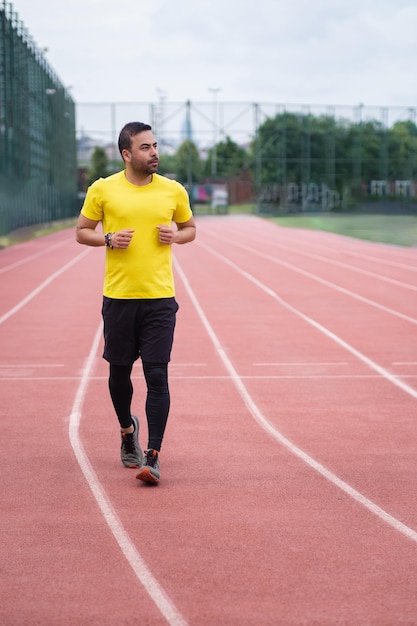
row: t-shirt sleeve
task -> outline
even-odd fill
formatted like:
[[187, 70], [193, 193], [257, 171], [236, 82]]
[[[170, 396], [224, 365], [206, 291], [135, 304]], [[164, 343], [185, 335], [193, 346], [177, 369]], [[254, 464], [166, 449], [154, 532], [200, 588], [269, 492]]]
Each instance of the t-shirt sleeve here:
[[177, 191], [177, 204], [175, 212], [173, 218], [176, 223], [182, 223], [186, 222], [191, 219], [192, 215], [192, 211], [190, 205], [189, 197], [187, 192], [185, 188], [180, 183], [176, 182], [178, 188]]
[[86, 196], [81, 210], [81, 214], [85, 217], [92, 220], [98, 221], [102, 221], [103, 217], [103, 205], [100, 192], [101, 184], [102, 179], [98, 179], [88, 188]]

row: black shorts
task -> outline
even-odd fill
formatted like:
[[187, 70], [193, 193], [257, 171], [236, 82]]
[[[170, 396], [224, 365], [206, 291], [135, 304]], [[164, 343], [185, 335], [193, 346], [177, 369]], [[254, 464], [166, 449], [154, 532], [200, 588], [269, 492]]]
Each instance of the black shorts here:
[[155, 363], [168, 363], [170, 359], [176, 319], [176, 314], [179, 308], [175, 298], [147, 299], [114, 299], [103, 296], [102, 314], [104, 323], [104, 338], [105, 342], [103, 358], [114, 365], [131, 365], [140, 357], [145, 361]]

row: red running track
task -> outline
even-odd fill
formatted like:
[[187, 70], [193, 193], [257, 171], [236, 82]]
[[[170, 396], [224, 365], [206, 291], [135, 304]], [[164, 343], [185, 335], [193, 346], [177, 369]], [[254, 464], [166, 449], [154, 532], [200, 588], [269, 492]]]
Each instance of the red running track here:
[[[68, 230], [0, 251], [1, 415], [1, 625], [176, 625], [417, 624], [417, 409], [417, 250], [358, 241], [326, 233], [284, 229], [256, 217], [224, 217], [199, 218], [196, 243], [175, 248], [177, 296], [180, 306], [171, 372], [172, 411], [161, 455], [161, 484], [155, 488], [140, 483], [119, 461], [119, 433], [107, 391], [107, 365], [102, 359], [100, 313], [104, 250], [79, 247]], [[140, 365], [136, 365], [134, 407], [141, 420], [141, 442], [145, 446], [144, 387]]]

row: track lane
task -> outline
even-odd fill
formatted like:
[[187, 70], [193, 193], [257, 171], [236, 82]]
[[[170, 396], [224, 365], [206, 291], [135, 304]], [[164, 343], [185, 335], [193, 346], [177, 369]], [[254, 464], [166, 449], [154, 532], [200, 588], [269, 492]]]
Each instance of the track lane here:
[[[277, 229], [281, 232], [280, 237], [286, 241], [292, 243], [301, 248], [310, 249], [314, 252], [333, 252], [337, 258], [345, 258], [349, 260], [362, 259], [368, 262], [372, 259], [383, 265], [392, 266], [398, 264], [399, 268], [403, 264], [405, 269], [412, 267], [416, 271], [416, 249], [359, 239], [339, 234], [316, 230], [308, 230], [289, 228], [275, 224], [267, 220], [246, 216], [246, 219], [251, 220], [251, 233], [255, 235], [260, 232], [264, 238], [268, 231], [273, 232]], [[247, 234], [247, 225], [240, 216], [236, 227], [238, 233]], [[220, 224], [214, 218], [210, 228], [220, 232], [222, 229]]]
[[[141, 545], [147, 561], [153, 559], [154, 569], [189, 621], [233, 623], [239, 613], [242, 623], [251, 623], [261, 615], [291, 623], [303, 620], [373, 620], [377, 623], [388, 623], [400, 614], [407, 620], [415, 609], [408, 584], [410, 571], [415, 571], [415, 551], [392, 530], [393, 535], [375, 519], [332, 490], [324, 497], [322, 481], [296, 462], [260, 432], [255, 423], [248, 424], [247, 406], [238, 408], [236, 398], [221, 367], [215, 379], [217, 392], [213, 394], [213, 374], [201, 376], [201, 355], [195, 366], [196, 375], [190, 379], [186, 361], [182, 366], [181, 390], [175, 387], [178, 400], [183, 398], [169, 427], [170, 440], [178, 443], [167, 453], [168, 480], [176, 485], [175, 502], [163, 483], [157, 497], [158, 517], [152, 521], [157, 539], [149, 538]], [[177, 253], [190, 261], [184, 265], [194, 278], [193, 287], [203, 296], [204, 309], [222, 330], [222, 345], [234, 358], [241, 349], [243, 364], [249, 360], [248, 348], [260, 338], [247, 323], [241, 325], [249, 300], [252, 306], [259, 299], [247, 289], [239, 289], [240, 280], [194, 247]], [[136, 524], [118, 495], [111, 493], [124, 522], [138, 543], [142, 538], [140, 525]], [[192, 320], [192, 348], [200, 355], [211, 354], [203, 333]], [[276, 412], [277, 390], [262, 391], [256, 383], [253, 391], [257, 403], [266, 398]], [[266, 302], [260, 298], [258, 313], [263, 334], [270, 315]], [[179, 323], [177, 359], [183, 349], [188, 356], [188, 318], [182, 341]], [[191, 598], [201, 588], [210, 598], [210, 607], [200, 601], [198, 610]], [[386, 603], [383, 589], [395, 581], [397, 595]], [[311, 395], [300, 398], [298, 388], [295, 394], [304, 410], [312, 404]], [[352, 461], [352, 449], [345, 444], [339, 452]], [[335, 390], [335, 400], [339, 405], [347, 391]], [[309, 348], [314, 345], [322, 356], [323, 344], [309, 339]], [[312, 510], [311, 493], [317, 493], [317, 511]], [[259, 559], [266, 554], [269, 558], [259, 573]], [[170, 573], [175, 570], [181, 582], [178, 589]], [[255, 571], [256, 575], [256, 608], [252, 601]], [[313, 528], [318, 543], [310, 543], [308, 537]], [[139, 491], [141, 507], [149, 492]], [[294, 553], [302, 555], [292, 571]], [[337, 515], [341, 499], [347, 508]], [[211, 451], [209, 458], [205, 457], [201, 445]], [[324, 450], [335, 442], [328, 436]], [[297, 470], [301, 472], [300, 484], [295, 481]], [[320, 573], [319, 563], [325, 564], [325, 574]], [[195, 344], [200, 334], [201, 342], [199, 350]], [[317, 528], [326, 529], [324, 539]], [[161, 551], [161, 537], [167, 540]], [[184, 558], [178, 562], [178, 548]], [[295, 582], [302, 593], [294, 592]], [[323, 601], [329, 593], [333, 600]], [[287, 396], [285, 407], [292, 405]], [[150, 503], [156, 502], [151, 491]], [[340, 571], [340, 560], [343, 564], [343, 575]], [[194, 389], [198, 380], [198, 395]]]
[[[216, 620], [226, 624], [279, 623], [291, 623], [353, 619], [392, 617], [401, 605], [401, 615], [410, 615], [414, 587], [406, 582], [413, 563], [409, 548], [361, 511], [340, 494], [336, 496], [323, 481], [265, 435], [248, 415], [226, 378], [215, 380], [216, 394], [211, 379], [199, 380], [197, 393], [195, 382], [187, 377], [173, 381], [175, 409], [168, 430], [166, 452], [161, 455], [164, 477], [157, 491], [138, 488], [133, 479], [121, 490], [125, 470], [119, 467], [113, 444], [107, 440], [107, 449], [96, 445], [89, 450], [122, 521], [156, 575], [190, 623], [209, 624]], [[384, 599], [384, 586], [394, 583], [402, 585], [395, 600], [388, 605]], [[187, 345], [181, 343], [182, 328], [180, 323], [177, 359], [188, 356]], [[207, 355], [209, 349], [205, 333], [200, 331], [201, 345]], [[384, 562], [383, 577], [370, 563]], [[152, 521], [152, 533], [146, 533], [149, 515]], [[398, 573], [401, 562], [407, 567], [407, 574]], [[113, 475], [108, 460], [113, 455], [115, 459]], [[101, 471], [113, 477], [110, 485]], [[394, 548], [387, 556], [387, 544]], [[349, 519], [349, 534], [344, 527]], [[140, 396], [138, 392], [135, 402], [137, 407]], [[123, 474], [117, 482], [115, 474]]]
[[[211, 624], [216, 620], [224, 624], [283, 623], [365, 623], [388, 624], [411, 621], [416, 610], [415, 589], [416, 556], [414, 546], [318, 475], [266, 434], [250, 416], [180, 281], [177, 277], [177, 290], [181, 306], [171, 374], [172, 378], [173, 410], [168, 429], [166, 447], [161, 456], [163, 480], [157, 490], [141, 488], [118, 459], [117, 430], [107, 396], [106, 367], [98, 353], [83, 410], [80, 432], [88, 457], [126, 530], [156, 577], [190, 624]], [[300, 414], [306, 416], [305, 424], [299, 428], [310, 448], [352, 467], [362, 482], [365, 475], [374, 491], [376, 460], [370, 440], [355, 439], [355, 422], [349, 430], [349, 407], [343, 407], [345, 438], [337, 459], [332, 435], [320, 443], [317, 431], [324, 414], [307, 416], [316, 402], [326, 407], [329, 391], [313, 396], [317, 378], [300, 397], [300, 383], [309, 375], [337, 376], [338, 368], [353, 367], [354, 373], [364, 379], [363, 365], [340, 356], [340, 348], [311, 332], [300, 332], [303, 324], [285, 313], [283, 326], [276, 322], [276, 307], [271, 309], [269, 299], [197, 246], [185, 246], [176, 253], [227, 353], [242, 372], [254, 398], [270, 418], [282, 407], [279, 425], [294, 426]], [[71, 367], [80, 367], [80, 354], [90, 345], [91, 333], [78, 334], [80, 326], [92, 330], [97, 321], [99, 298], [94, 286], [92, 299], [86, 284], [101, 287], [101, 265], [89, 262], [91, 277], [79, 276], [75, 265], [71, 270], [71, 285], [86, 285], [80, 299], [84, 315], [77, 317], [63, 287], [59, 288], [57, 319], [73, 320], [60, 346], [61, 350], [74, 344]], [[287, 375], [294, 376], [294, 389], [276, 385], [276, 375], [261, 389], [254, 373], [260, 369], [250, 359], [255, 351], [267, 363], [279, 346], [286, 355]], [[136, 594], [129, 604], [142, 623], [162, 623], [161, 617], [132, 578], [128, 568], [116, 559], [111, 578], [123, 576]], [[380, 430], [381, 460], [392, 459], [388, 408]], [[85, 549], [96, 556], [97, 549], [112, 558], [112, 538], [100, 531], [95, 543]], [[357, 385], [346, 387], [346, 380], [330, 394], [338, 411]], [[112, 624], [111, 591], [102, 608], [97, 606], [97, 594], [92, 596], [97, 618]], [[71, 402], [79, 377], [64, 390], [64, 382], [57, 384], [66, 406]], [[144, 388], [139, 376], [134, 400], [139, 414], [142, 410]], [[83, 611], [87, 586], [75, 590], [79, 610]], [[395, 478], [393, 467], [384, 462], [386, 485]], [[82, 497], [85, 517], [95, 519], [94, 511]], [[123, 608], [117, 614], [118, 623], [130, 623]], [[273, 342], [264, 332], [275, 319]], [[372, 451], [366, 468], [359, 465], [367, 450]], [[40, 341], [31, 358], [36, 362], [43, 349]], [[297, 357], [303, 358], [305, 370], [297, 375]], [[410, 469], [407, 457], [402, 459], [405, 478]], [[46, 615], [49, 593], [38, 615]], [[327, 417], [329, 428], [335, 419], [329, 410]], [[80, 567], [80, 579], [84, 579], [84, 561]], [[49, 529], [59, 545], [55, 527]], [[305, 364], [306, 346], [311, 359]], [[406, 423], [403, 439], [409, 439]], [[294, 412], [285, 423], [287, 410]], [[397, 494], [388, 494], [392, 503]], [[397, 422], [398, 432], [405, 425]], [[63, 597], [64, 611], [69, 609]]]
[[[90, 255], [88, 264], [76, 263], [47, 286], [0, 326], [1, 354], [0, 364], [1, 414], [2, 423], [0, 469], [2, 497], [1, 531], [2, 541], [2, 586], [8, 590], [1, 603], [0, 619], [3, 624], [63, 624], [83, 623], [99, 624], [129, 623], [133, 612], [138, 615], [145, 609], [148, 623], [166, 623], [144, 590], [138, 585], [134, 574], [111, 535], [77, 464], [68, 436], [68, 420], [89, 344], [96, 327], [101, 304], [102, 257]], [[35, 281], [52, 271], [51, 260], [45, 255], [46, 267], [34, 277]], [[121, 582], [124, 588], [136, 590], [132, 599], [121, 594]], [[72, 254], [75, 258], [81, 249], [72, 241]], [[22, 266], [8, 276], [15, 282]], [[66, 249], [60, 259], [65, 265], [67, 257]]]
[[[357, 295], [355, 292], [347, 292], [336, 283], [343, 282], [343, 277], [339, 280], [336, 272], [331, 283], [324, 281], [319, 277], [319, 272], [306, 271], [300, 264], [296, 267], [286, 265], [286, 261], [277, 261], [282, 263], [274, 275], [269, 270], [268, 277], [268, 286], [289, 302], [351, 343], [361, 349], [364, 341], [368, 344], [364, 346], [365, 353], [370, 349], [372, 354], [378, 344], [378, 338], [386, 334], [388, 327], [391, 334], [391, 342], [395, 353], [387, 356], [396, 357], [393, 361], [405, 361], [415, 348], [417, 338], [416, 327], [417, 296], [409, 293], [404, 305], [398, 294], [404, 296], [403, 290], [390, 287], [395, 309], [391, 309], [380, 303], [388, 300], [384, 290], [377, 301], [371, 293], [369, 298], [356, 297], [353, 303], [348, 299]], [[268, 254], [254, 250], [252, 256], [250, 247], [226, 246], [224, 239], [209, 242], [215, 252], [220, 254], [224, 252], [228, 259], [261, 281], [263, 276], [276, 258]], [[399, 346], [407, 352], [403, 360], [397, 351]], [[295, 282], [293, 270], [302, 277]], [[364, 334], [364, 326], [367, 322], [367, 330]], [[362, 289], [369, 292], [369, 286]], [[369, 305], [374, 306], [370, 311]]]
[[[229, 240], [226, 234], [214, 231], [209, 233], [209, 242], [213, 245], [213, 237], [224, 244], [219, 249], [227, 248], [229, 252], [235, 247], [241, 250], [243, 255], [255, 255], [267, 262], [275, 263], [277, 273], [286, 270], [291, 270], [323, 284], [327, 284], [347, 293], [369, 301], [373, 299], [386, 307], [414, 318], [417, 305], [417, 293], [409, 293], [417, 291], [417, 274], [406, 271], [402, 268], [396, 268], [395, 273], [391, 272], [391, 277], [385, 276], [386, 270], [385, 266], [370, 275], [366, 267], [357, 267], [347, 263], [343, 264], [342, 269], [348, 271], [340, 271], [340, 267], [332, 257], [308, 253], [300, 246], [289, 247], [284, 238], [286, 234], [276, 228], [275, 233], [269, 229], [265, 234], [254, 237], [253, 233], [247, 229], [246, 233], [239, 231], [239, 241]], [[417, 268], [417, 254], [414, 260]], [[338, 254], [344, 251], [339, 248]], [[415, 269], [410, 264], [409, 268]], [[349, 268], [354, 271], [350, 273]]]
[[[254, 228], [247, 228], [248, 224], [242, 221], [235, 231], [238, 236], [237, 242], [232, 236], [230, 243], [232, 247], [234, 243], [243, 248], [252, 248], [260, 254], [268, 255], [271, 260], [275, 257], [278, 270], [280, 259], [295, 269], [299, 260], [302, 267], [314, 265], [315, 270], [327, 271], [338, 267], [337, 277], [341, 280], [351, 282], [358, 288], [365, 286], [371, 289], [382, 289], [386, 295], [390, 294], [391, 286], [397, 283], [407, 290], [415, 291], [417, 287], [417, 252], [412, 249], [405, 249], [404, 253], [408, 257], [398, 261], [394, 260], [398, 248], [364, 241], [358, 242], [342, 236], [330, 235], [323, 233], [296, 231], [295, 237], [293, 229], [282, 228], [270, 223], [266, 225], [260, 220]], [[210, 230], [210, 234], [224, 239], [228, 235], [214, 224]], [[376, 247], [376, 252], [372, 247], [368, 254], [364, 253], [370, 245]], [[365, 281], [366, 275], [371, 280]], [[358, 244], [363, 247], [358, 249]]]
[[[0, 252], [0, 278], [2, 286], [2, 298], [0, 302], [0, 323], [25, 304], [26, 300], [35, 296], [38, 290], [43, 288], [45, 284], [52, 279], [55, 272], [58, 276], [61, 271], [65, 271], [65, 265], [77, 262], [77, 255], [81, 259], [87, 252], [75, 247], [73, 232], [65, 230], [50, 236], [33, 240], [24, 244], [12, 246]], [[74, 254], [75, 249], [78, 254]]]
[[[394, 451], [396, 445], [406, 442], [412, 445], [415, 440], [415, 430], [414, 425], [415, 417], [415, 402], [411, 399], [403, 398], [402, 392], [398, 393], [383, 381], [376, 379], [376, 383], [371, 383], [376, 390], [368, 392], [367, 386], [360, 385], [355, 393], [354, 380], [352, 384], [346, 402], [352, 405], [352, 414], [359, 406], [365, 415], [375, 416], [373, 420], [376, 429], [385, 414], [389, 420], [389, 415], [394, 416], [401, 416], [401, 424], [403, 425], [405, 421], [410, 422], [409, 426], [411, 430], [406, 437], [400, 438], [399, 442], [397, 437], [391, 435]], [[285, 323], [284, 326], [284, 333], [280, 332], [282, 327], [282, 311], [279, 309], [279, 317], [277, 317], [275, 326], [271, 326], [271, 320], [268, 320], [268, 328], [272, 328], [271, 334], [275, 339], [274, 346], [279, 350], [282, 346], [285, 351], [287, 357], [291, 352], [291, 344], [294, 344], [294, 335], [285, 339]], [[241, 357], [238, 363], [253, 362], [255, 355], [251, 355], [250, 350], [250, 346], [263, 346], [267, 341], [265, 334], [260, 330], [257, 335], [255, 340], [251, 341], [249, 345], [249, 351], [246, 346], [242, 352]], [[334, 398], [334, 402], [328, 407], [337, 413], [336, 415], [340, 413], [338, 406], [341, 397], [343, 397], [343, 382], [331, 379], [331, 385], [330, 398]], [[385, 322], [380, 328], [381, 332], [380, 338], [386, 336], [386, 340], [376, 354], [379, 359], [382, 353], [385, 359], [386, 353], [390, 354], [386, 347], [393, 341], [392, 326], [387, 326]], [[397, 358], [402, 348], [401, 354], [403, 358], [412, 358], [413, 345], [408, 334], [404, 334], [403, 339], [403, 345], [399, 349], [394, 340], [395, 354]], [[378, 333], [372, 334], [375, 322], [371, 317], [371, 322], [370, 326], [366, 328], [366, 333], [370, 335], [369, 340], [366, 345], [367, 349], [373, 348], [373, 343], [378, 337]], [[318, 397], [313, 394], [314, 390], [317, 385], [318, 380], [311, 382], [313, 391], [309, 390], [309, 394], [312, 399], [317, 399], [312, 405], [322, 407], [326, 400], [326, 395], [323, 397]], [[296, 339], [295, 343], [300, 346], [300, 351], [305, 350], [305, 332], [302, 336], [299, 329], [295, 335]], [[230, 336], [231, 328], [227, 329], [223, 334], [222, 330], [221, 317], [220, 315], [219, 324], [219, 333], [226, 343]], [[359, 414], [358, 421], [360, 427], [358, 431], [358, 439], [360, 439], [359, 433], [366, 437], [368, 426], [364, 427], [360, 422], [365, 418]], [[305, 359], [297, 355], [294, 364], [292, 373], [287, 367], [286, 373], [290, 375], [294, 373], [294, 367], [298, 367]], [[260, 394], [262, 398], [268, 397], [268, 384], [271, 382], [268, 380], [264, 383], [259, 383], [264, 391]], [[247, 337], [254, 332], [249, 322], [247, 327], [242, 328], [242, 336]], [[312, 368], [309, 364], [303, 372], [298, 368], [299, 376], [311, 373]], [[357, 330], [358, 335], [363, 335], [364, 329], [362, 321]], [[200, 276], [199, 278], [202, 284], [207, 285], [206, 275]], [[366, 382], [369, 378], [370, 372], [363, 371], [362, 375]], [[326, 344], [324, 342], [316, 344], [321, 351]], [[309, 355], [311, 354], [311, 341], [308, 345]], [[285, 373], [282, 369], [279, 373], [277, 379]], [[298, 383], [294, 374], [296, 390], [298, 388]], [[362, 314], [363, 319], [367, 319], [365, 310]], [[320, 360], [317, 361], [316, 370], [320, 367]], [[253, 318], [256, 319], [258, 312], [253, 312]], [[326, 374], [323, 372], [323, 379], [326, 383]], [[413, 385], [412, 377], [407, 383]], [[339, 428], [343, 421], [337, 422]], [[229, 303], [224, 300], [225, 308]], [[325, 358], [321, 360], [327, 361], [332, 359]], [[347, 403], [348, 417], [350, 410]], [[273, 355], [269, 360], [274, 361]], [[344, 358], [340, 358], [335, 361], [340, 361]], [[380, 412], [380, 417], [378, 417], [378, 409]], [[286, 361], [292, 361], [289, 357]], [[205, 266], [209, 265], [206, 260]], [[247, 373], [244, 368], [243, 374]], [[264, 274], [268, 272], [265, 268]], [[296, 340], [302, 337], [301, 341]], [[412, 448], [412, 455], [415, 448]], [[303, 426], [307, 426], [303, 421]], [[395, 421], [393, 426], [395, 431]], [[413, 495], [408, 492], [410, 497]], [[411, 361], [409, 366], [412, 367]], [[303, 384], [307, 384], [304, 380]], [[275, 358], [275, 361], [280, 360]], [[234, 314], [236, 317], [236, 310]], [[269, 389], [269, 396], [271, 392]]]

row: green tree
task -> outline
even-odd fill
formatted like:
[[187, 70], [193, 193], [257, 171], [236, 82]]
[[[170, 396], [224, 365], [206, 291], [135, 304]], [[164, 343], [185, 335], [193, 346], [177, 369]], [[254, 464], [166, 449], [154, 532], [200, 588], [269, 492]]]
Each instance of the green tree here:
[[[206, 176], [210, 176], [212, 172], [213, 157], [215, 157], [216, 163], [216, 175], [222, 177], [231, 177], [239, 174], [243, 167], [247, 166], [248, 162], [248, 155], [247, 151], [236, 143], [228, 136], [227, 136], [225, 140], [216, 144], [215, 148], [209, 150], [207, 159], [204, 168], [204, 172]], [[212, 153], [216, 150], [215, 154]]]
[[362, 181], [385, 179], [388, 173], [384, 171], [383, 162], [383, 142], [386, 141], [386, 131], [380, 121], [371, 120], [362, 124], [362, 137], [361, 141], [362, 149]]
[[179, 147], [176, 154], [176, 171], [177, 179], [185, 185], [200, 181], [202, 173], [202, 163], [196, 145], [191, 140], [185, 140]]
[[257, 136], [251, 144], [250, 151], [252, 173], [258, 193], [282, 197], [282, 192], [288, 183], [294, 183], [299, 187], [309, 183], [324, 184], [343, 195], [360, 196], [373, 180], [415, 180], [417, 176], [417, 126], [413, 120], [397, 121], [392, 127], [387, 127], [382, 121], [371, 119], [358, 121], [336, 118], [332, 115], [314, 116], [310, 114], [283, 112], [272, 118], [268, 118], [259, 126]]
[[302, 183], [302, 174], [301, 167], [303, 163], [302, 155], [303, 149], [302, 141], [303, 135], [303, 116], [286, 112], [273, 118], [269, 118], [259, 127], [258, 136], [251, 144], [252, 163], [257, 172], [258, 183], [262, 185], [266, 184], [290, 182]]
[[159, 159], [159, 163], [158, 172], [163, 175], [172, 174], [177, 175], [177, 159], [176, 155], [160, 154]]
[[104, 148], [96, 146], [92, 154], [90, 162], [90, 166], [88, 172], [88, 184], [90, 185], [99, 178], [107, 176], [108, 172], [109, 160]]
[[338, 120], [331, 116], [315, 116], [308, 114], [298, 114], [285, 112], [267, 120], [259, 127], [257, 139], [251, 144], [252, 166], [257, 175], [257, 181], [260, 186], [292, 182], [297, 184], [310, 182], [323, 183], [341, 192], [348, 187], [381, 179], [410, 179], [416, 174], [417, 164], [417, 126], [411, 121], [398, 122], [388, 130], [380, 121], [374, 120], [353, 123], [347, 120]]
[[417, 152], [417, 127], [415, 123], [410, 121], [397, 121], [389, 131], [389, 178], [392, 180], [411, 180], [416, 177], [417, 161], [416, 162]]

